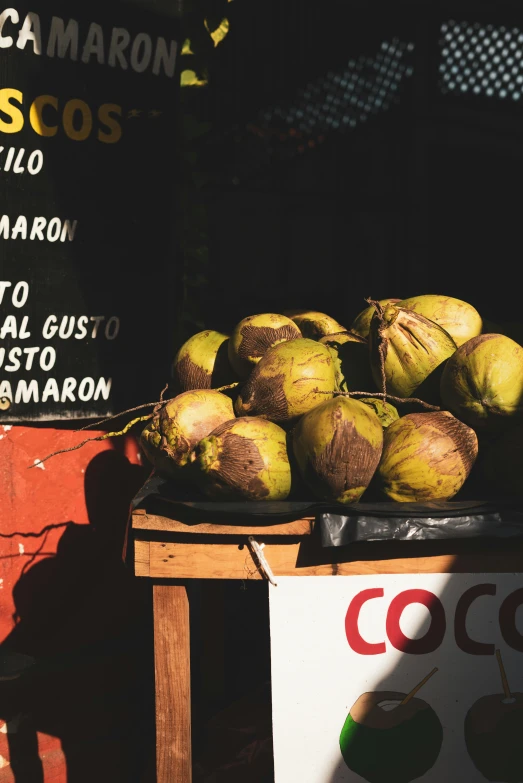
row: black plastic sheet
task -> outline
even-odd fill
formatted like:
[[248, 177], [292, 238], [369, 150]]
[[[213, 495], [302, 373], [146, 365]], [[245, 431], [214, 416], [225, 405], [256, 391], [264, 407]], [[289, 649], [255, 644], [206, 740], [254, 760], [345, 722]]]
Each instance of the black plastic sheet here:
[[349, 506], [319, 501], [299, 501], [219, 502], [194, 499], [194, 489], [186, 489], [163, 477], [153, 473], [133, 499], [131, 508], [146, 507], [149, 513], [157, 513], [192, 524], [202, 522], [246, 526], [282, 523], [303, 517], [315, 517], [323, 547], [344, 546], [357, 542], [445, 540], [488, 537], [502, 539], [523, 537], [523, 503], [464, 500], [460, 501], [436, 501], [428, 503], [359, 502]]
[[159, 475], [153, 473], [132, 500], [131, 509], [146, 506], [149, 513], [161, 514], [184, 521], [220, 523], [248, 525], [249, 521], [256, 525], [290, 521], [305, 516], [314, 516], [322, 510], [329, 510], [329, 505], [311, 501], [246, 501], [224, 502], [204, 500], [194, 500], [195, 493], [192, 488], [186, 489]]
[[475, 501], [457, 502], [448, 501], [423, 504], [411, 503], [399, 503], [356, 504], [345, 509], [343, 513], [321, 513], [319, 520], [323, 547], [342, 546], [363, 541], [411, 541], [457, 539], [488, 537], [501, 538], [523, 538], [523, 505], [507, 504]]

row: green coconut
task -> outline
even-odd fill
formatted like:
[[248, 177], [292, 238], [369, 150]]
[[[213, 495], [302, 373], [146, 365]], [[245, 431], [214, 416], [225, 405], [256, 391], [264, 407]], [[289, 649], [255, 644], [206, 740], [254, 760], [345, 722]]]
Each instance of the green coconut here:
[[458, 347], [471, 338], [482, 333], [482, 318], [476, 309], [465, 301], [451, 297], [439, 295], [420, 295], [403, 300], [398, 303], [399, 307], [411, 310], [422, 315], [441, 326], [452, 338]]
[[334, 395], [336, 388], [336, 380], [333, 356], [329, 348], [318, 342], [304, 338], [295, 340], [284, 342], [269, 349], [258, 363], [241, 389], [235, 402], [235, 411], [238, 416], [259, 416], [277, 422], [291, 422]]
[[318, 340], [327, 335], [345, 331], [345, 327], [339, 324], [339, 322], [330, 316], [321, 312], [306, 310], [291, 310], [284, 313], [293, 320], [299, 328], [303, 337]]
[[259, 417], [243, 417], [223, 423], [199, 442], [190, 458], [198, 469], [199, 479], [203, 492], [211, 498], [219, 500], [248, 500], [252, 501], [273, 500], [286, 500], [291, 488], [291, 470], [286, 445], [286, 433], [280, 426]]
[[400, 418], [398, 411], [391, 403], [387, 402], [380, 398], [366, 397], [360, 397], [359, 401], [369, 406], [375, 413], [380, 421], [381, 424], [384, 429]]
[[356, 502], [366, 490], [379, 463], [383, 444], [383, 429], [377, 416], [368, 406], [354, 399], [340, 396], [321, 404], [302, 417], [297, 424], [292, 435], [294, 455], [303, 479], [317, 497], [342, 503]]
[[[354, 320], [350, 328], [350, 331], [355, 333], [365, 339], [368, 339], [370, 331], [370, 327], [372, 319], [375, 313], [375, 308], [371, 305], [359, 313]], [[383, 307], [391, 303], [393, 304], [399, 302], [399, 299], [389, 298], [378, 300]]]
[[339, 740], [341, 753], [347, 767], [368, 783], [407, 783], [422, 778], [434, 765], [439, 755], [443, 739], [443, 729], [437, 714], [428, 703], [418, 698], [405, 701], [406, 694], [388, 691], [365, 692], [353, 705], [342, 728]]
[[217, 388], [234, 382], [236, 377], [228, 358], [228, 335], [212, 330], [205, 330], [194, 335], [183, 344], [177, 353], [173, 362], [173, 378], [178, 389], [182, 392], [195, 389]]
[[523, 348], [507, 336], [496, 334], [483, 334], [471, 339], [461, 346], [446, 364], [441, 379], [441, 398], [445, 407], [470, 426], [479, 431], [499, 432], [523, 418]]
[[436, 500], [448, 500], [457, 494], [470, 474], [478, 453], [478, 441], [475, 431], [446, 411], [407, 414], [391, 424], [384, 432], [383, 452], [376, 476], [375, 486], [386, 498], [399, 502], [426, 502]]
[[374, 380], [381, 390], [384, 372], [387, 393], [404, 398], [423, 395], [427, 402], [439, 402], [439, 382], [443, 364], [456, 350], [456, 345], [450, 335], [436, 323], [413, 311], [405, 309], [390, 303], [383, 308], [378, 304], [377, 311], [372, 319], [369, 343], [371, 364]]
[[165, 405], [143, 429], [140, 438], [140, 443], [146, 456], [159, 473], [178, 479], [186, 479], [188, 473], [187, 468], [192, 450], [196, 444], [221, 424], [235, 418], [231, 398], [215, 390], [190, 390], [179, 395]]
[[247, 378], [252, 370], [264, 355], [269, 348], [283, 342], [297, 339], [302, 337], [301, 331], [291, 319], [281, 314], [269, 313], [248, 316], [238, 323], [234, 329], [228, 344], [228, 356], [231, 366], [240, 378]]
[[369, 349], [367, 341], [358, 335], [349, 331], [343, 331], [322, 337], [319, 342], [329, 347], [334, 353], [337, 384], [339, 389], [343, 391], [365, 391], [372, 392], [377, 388], [373, 378], [369, 356]]

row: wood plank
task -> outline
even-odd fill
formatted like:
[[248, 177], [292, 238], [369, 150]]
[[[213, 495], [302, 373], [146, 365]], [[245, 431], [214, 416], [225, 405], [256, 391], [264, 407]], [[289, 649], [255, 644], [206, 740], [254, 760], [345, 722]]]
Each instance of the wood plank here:
[[142, 540], [134, 540], [134, 564], [135, 576], [147, 577], [150, 576], [150, 542]]
[[[457, 554], [441, 554], [424, 557], [405, 557], [359, 560], [354, 559], [350, 547], [303, 550], [305, 542], [266, 543], [264, 554], [275, 575], [314, 576], [408, 573], [476, 573], [511, 572], [518, 573], [523, 571], [523, 555], [521, 551], [499, 552], [468, 552]], [[157, 578], [247, 579], [260, 579], [264, 577], [258, 570], [247, 546], [236, 543], [199, 544], [150, 542], [150, 575]], [[407, 555], [409, 544], [405, 544], [402, 551]]]
[[189, 606], [186, 588], [178, 584], [153, 585], [154, 638], [156, 713], [156, 763], [157, 783], [192, 783], [191, 719], [190, 658], [190, 639]]
[[158, 515], [149, 514], [140, 509], [132, 514], [132, 529], [137, 530], [144, 530], [174, 533], [178, 533], [222, 535], [245, 535], [262, 533], [266, 535], [310, 535], [314, 525], [314, 517], [304, 517], [293, 521], [274, 524], [251, 524], [247, 525], [185, 522]]

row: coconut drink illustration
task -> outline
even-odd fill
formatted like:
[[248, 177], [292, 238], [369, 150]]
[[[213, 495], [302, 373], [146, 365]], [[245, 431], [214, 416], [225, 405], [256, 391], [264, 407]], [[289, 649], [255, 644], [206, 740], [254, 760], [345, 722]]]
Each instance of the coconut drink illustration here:
[[504, 693], [486, 695], [475, 702], [466, 715], [464, 729], [466, 746], [471, 759], [476, 767], [486, 780], [501, 783], [517, 783], [523, 780], [523, 755], [521, 749], [523, 734], [523, 693], [511, 692], [500, 652], [496, 649], [496, 654]]
[[442, 746], [443, 732], [439, 718], [429, 704], [414, 696], [437, 671], [435, 667], [430, 673], [407, 694], [389, 691], [368, 692], [359, 697], [350, 710], [341, 732], [339, 741], [342, 755], [346, 765], [354, 772], [370, 783], [408, 783], [421, 777], [434, 765]]

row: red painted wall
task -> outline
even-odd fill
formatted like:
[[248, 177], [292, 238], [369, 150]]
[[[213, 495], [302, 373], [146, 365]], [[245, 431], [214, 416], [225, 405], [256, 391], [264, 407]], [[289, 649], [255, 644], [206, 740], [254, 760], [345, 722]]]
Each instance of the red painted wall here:
[[17, 679], [0, 681], [0, 783], [110, 783], [141, 781], [153, 748], [151, 721], [153, 702], [150, 634], [148, 624], [148, 588], [123, 565], [121, 554], [130, 501], [151, 468], [143, 466], [135, 438], [127, 437], [85, 445], [81, 450], [55, 456], [40, 467], [28, 468], [49, 453], [78, 444], [87, 434], [61, 430], [0, 425], [0, 673], [18, 660], [15, 656], [27, 655], [36, 661]]

